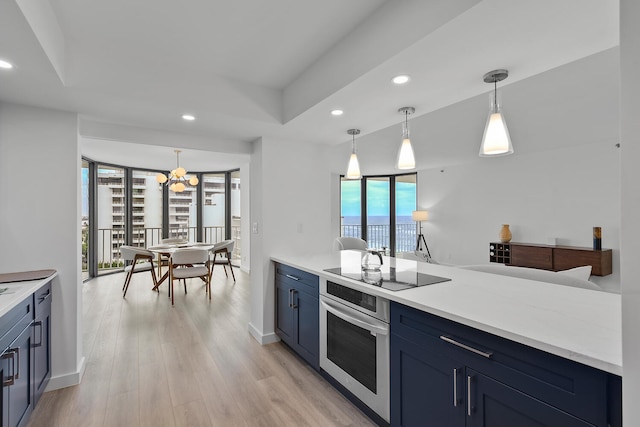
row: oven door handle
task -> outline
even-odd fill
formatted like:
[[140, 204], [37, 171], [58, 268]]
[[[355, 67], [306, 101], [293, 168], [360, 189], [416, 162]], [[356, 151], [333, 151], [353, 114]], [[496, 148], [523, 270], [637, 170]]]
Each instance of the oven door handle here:
[[320, 299], [320, 302], [325, 309], [336, 316], [349, 323], [353, 324], [369, 331], [373, 334], [388, 335], [388, 325], [381, 326], [373, 324], [367, 321], [365, 321], [351, 315], [336, 307], [328, 301], [323, 300], [325, 299]]

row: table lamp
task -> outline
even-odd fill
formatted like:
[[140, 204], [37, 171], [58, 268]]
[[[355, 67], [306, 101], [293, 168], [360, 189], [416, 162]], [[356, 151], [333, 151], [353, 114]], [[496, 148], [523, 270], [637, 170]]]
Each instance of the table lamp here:
[[415, 251], [422, 251], [422, 244], [424, 244], [424, 248], [426, 251], [429, 260], [431, 257], [424, 235], [422, 233], [422, 221], [428, 221], [428, 211], [422, 210], [416, 210], [412, 212], [412, 219], [420, 224], [420, 230], [419, 234], [417, 238], [416, 247]]

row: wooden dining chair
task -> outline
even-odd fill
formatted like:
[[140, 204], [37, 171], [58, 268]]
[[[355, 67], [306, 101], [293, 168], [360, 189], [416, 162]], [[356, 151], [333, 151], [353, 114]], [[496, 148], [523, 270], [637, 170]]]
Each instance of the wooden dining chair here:
[[231, 272], [234, 282], [236, 281], [232, 266], [231, 259], [231, 255], [233, 251], [235, 243], [234, 240], [226, 240], [216, 243], [211, 250], [213, 258], [210, 262], [209, 276], [209, 281], [211, 281], [211, 277], [213, 273], [213, 269], [215, 265], [222, 265], [224, 269], [226, 275], [228, 278], [227, 265]]
[[143, 248], [126, 245], [122, 245], [120, 249], [125, 265], [124, 271], [127, 273], [123, 287], [123, 298], [125, 297], [133, 274], [137, 272], [150, 271], [154, 285], [153, 289], [157, 291], [158, 283], [153, 262], [155, 255], [151, 252]]
[[211, 299], [210, 282], [210, 276], [208, 267], [209, 255], [209, 250], [198, 248], [183, 248], [172, 253], [170, 260], [170, 286], [172, 305], [174, 304], [174, 280], [183, 280], [185, 293], [187, 293], [186, 282], [186, 278], [201, 278], [205, 283], [205, 290], [209, 295], [209, 299]]

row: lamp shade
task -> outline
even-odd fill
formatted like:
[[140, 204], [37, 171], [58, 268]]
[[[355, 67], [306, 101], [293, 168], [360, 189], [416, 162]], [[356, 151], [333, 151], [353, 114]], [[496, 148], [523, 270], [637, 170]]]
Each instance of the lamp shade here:
[[500, 111], [492, 111], [488, 117], [479, 154], [481, 156], [496, 156], [512, 154], [513, 152], [513, 148], [504, 116]]
[[509, 155], [514, 152], [510, 137], [504, 116], [501, 110], [497, 89], [497, 82], [501, 81], [507, 78], [508, 74], [508, 70], [502, 69], [487, 72], [482, 79], [486, 83], [494, 83], [494, 89], [490, 96], [490, 100], [491, 108], [486, 123], [481, 145], [479, 152], [479, 156], [484, 157]]
[[428, 211], [420, 210], [414, 210], [416, 211], [412, 211], [412, 220], [417, 222], [422, 221], [427, 221], [428, 219]]
[[409, 138], [404, 138], [398, 152], [396, 165], [398, 169], [402, 170], [415, 168], [415, 158], [413, 149]]
[[346, 178], [349, 179], [359, 179], [361, 178], [361, 174], [360, 170], [359, 163], [356, 153], [352, 153], [349, 160], [347, 173]]

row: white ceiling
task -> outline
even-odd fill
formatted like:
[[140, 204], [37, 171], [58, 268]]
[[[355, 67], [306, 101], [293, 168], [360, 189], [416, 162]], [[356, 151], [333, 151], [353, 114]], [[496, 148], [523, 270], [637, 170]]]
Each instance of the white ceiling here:
[[[483, 73], [496, 68], [508, 68], [511, 74], [502, 87], [618, 45], [618, 0], [540, 0], [533, 2], [506, 0], [269, 0], [252, 0], [183, 2], [151, 0], [93, 2], [84, 0], [7, 0], [0, 3], [0, 57], [16, 64], [13, 70], [0, 72], [0, 100], [71, 111], [80, 113], [84, 152], [91, 156], [111, 154], [113, 163], [125, 149], [113, 141], [144, 143], [148, 162], [154, 150], [171, 161], [175, 146], [199, 151], [193, 156], [207, 162], [207, 152], [226, 153], [228, 158], [215, 153], [210, 157], [234, 167], [247, 162], [251, 142], [259, 137], [280, 138], [310, 143], [333, 144], [348, 142], [347, 129], [357, 127], [365, 136], [398, 124], [402, 119], [396, 109], [408, 105], [416, 107], [416, 115], [424, 115], [491, 90], [482, 80]], [[398, 73], [409, 73], [412, 79], [406, 86], [396, 87], [389, 80]], [[338, 107], [346, 111], [341, 118], [330, 117], [329, 110]], [[198, 118], [189, 124], [179, 118], [187, 111]], [[189, 166], [195, 170], [215, 170], [211, 167]]]

